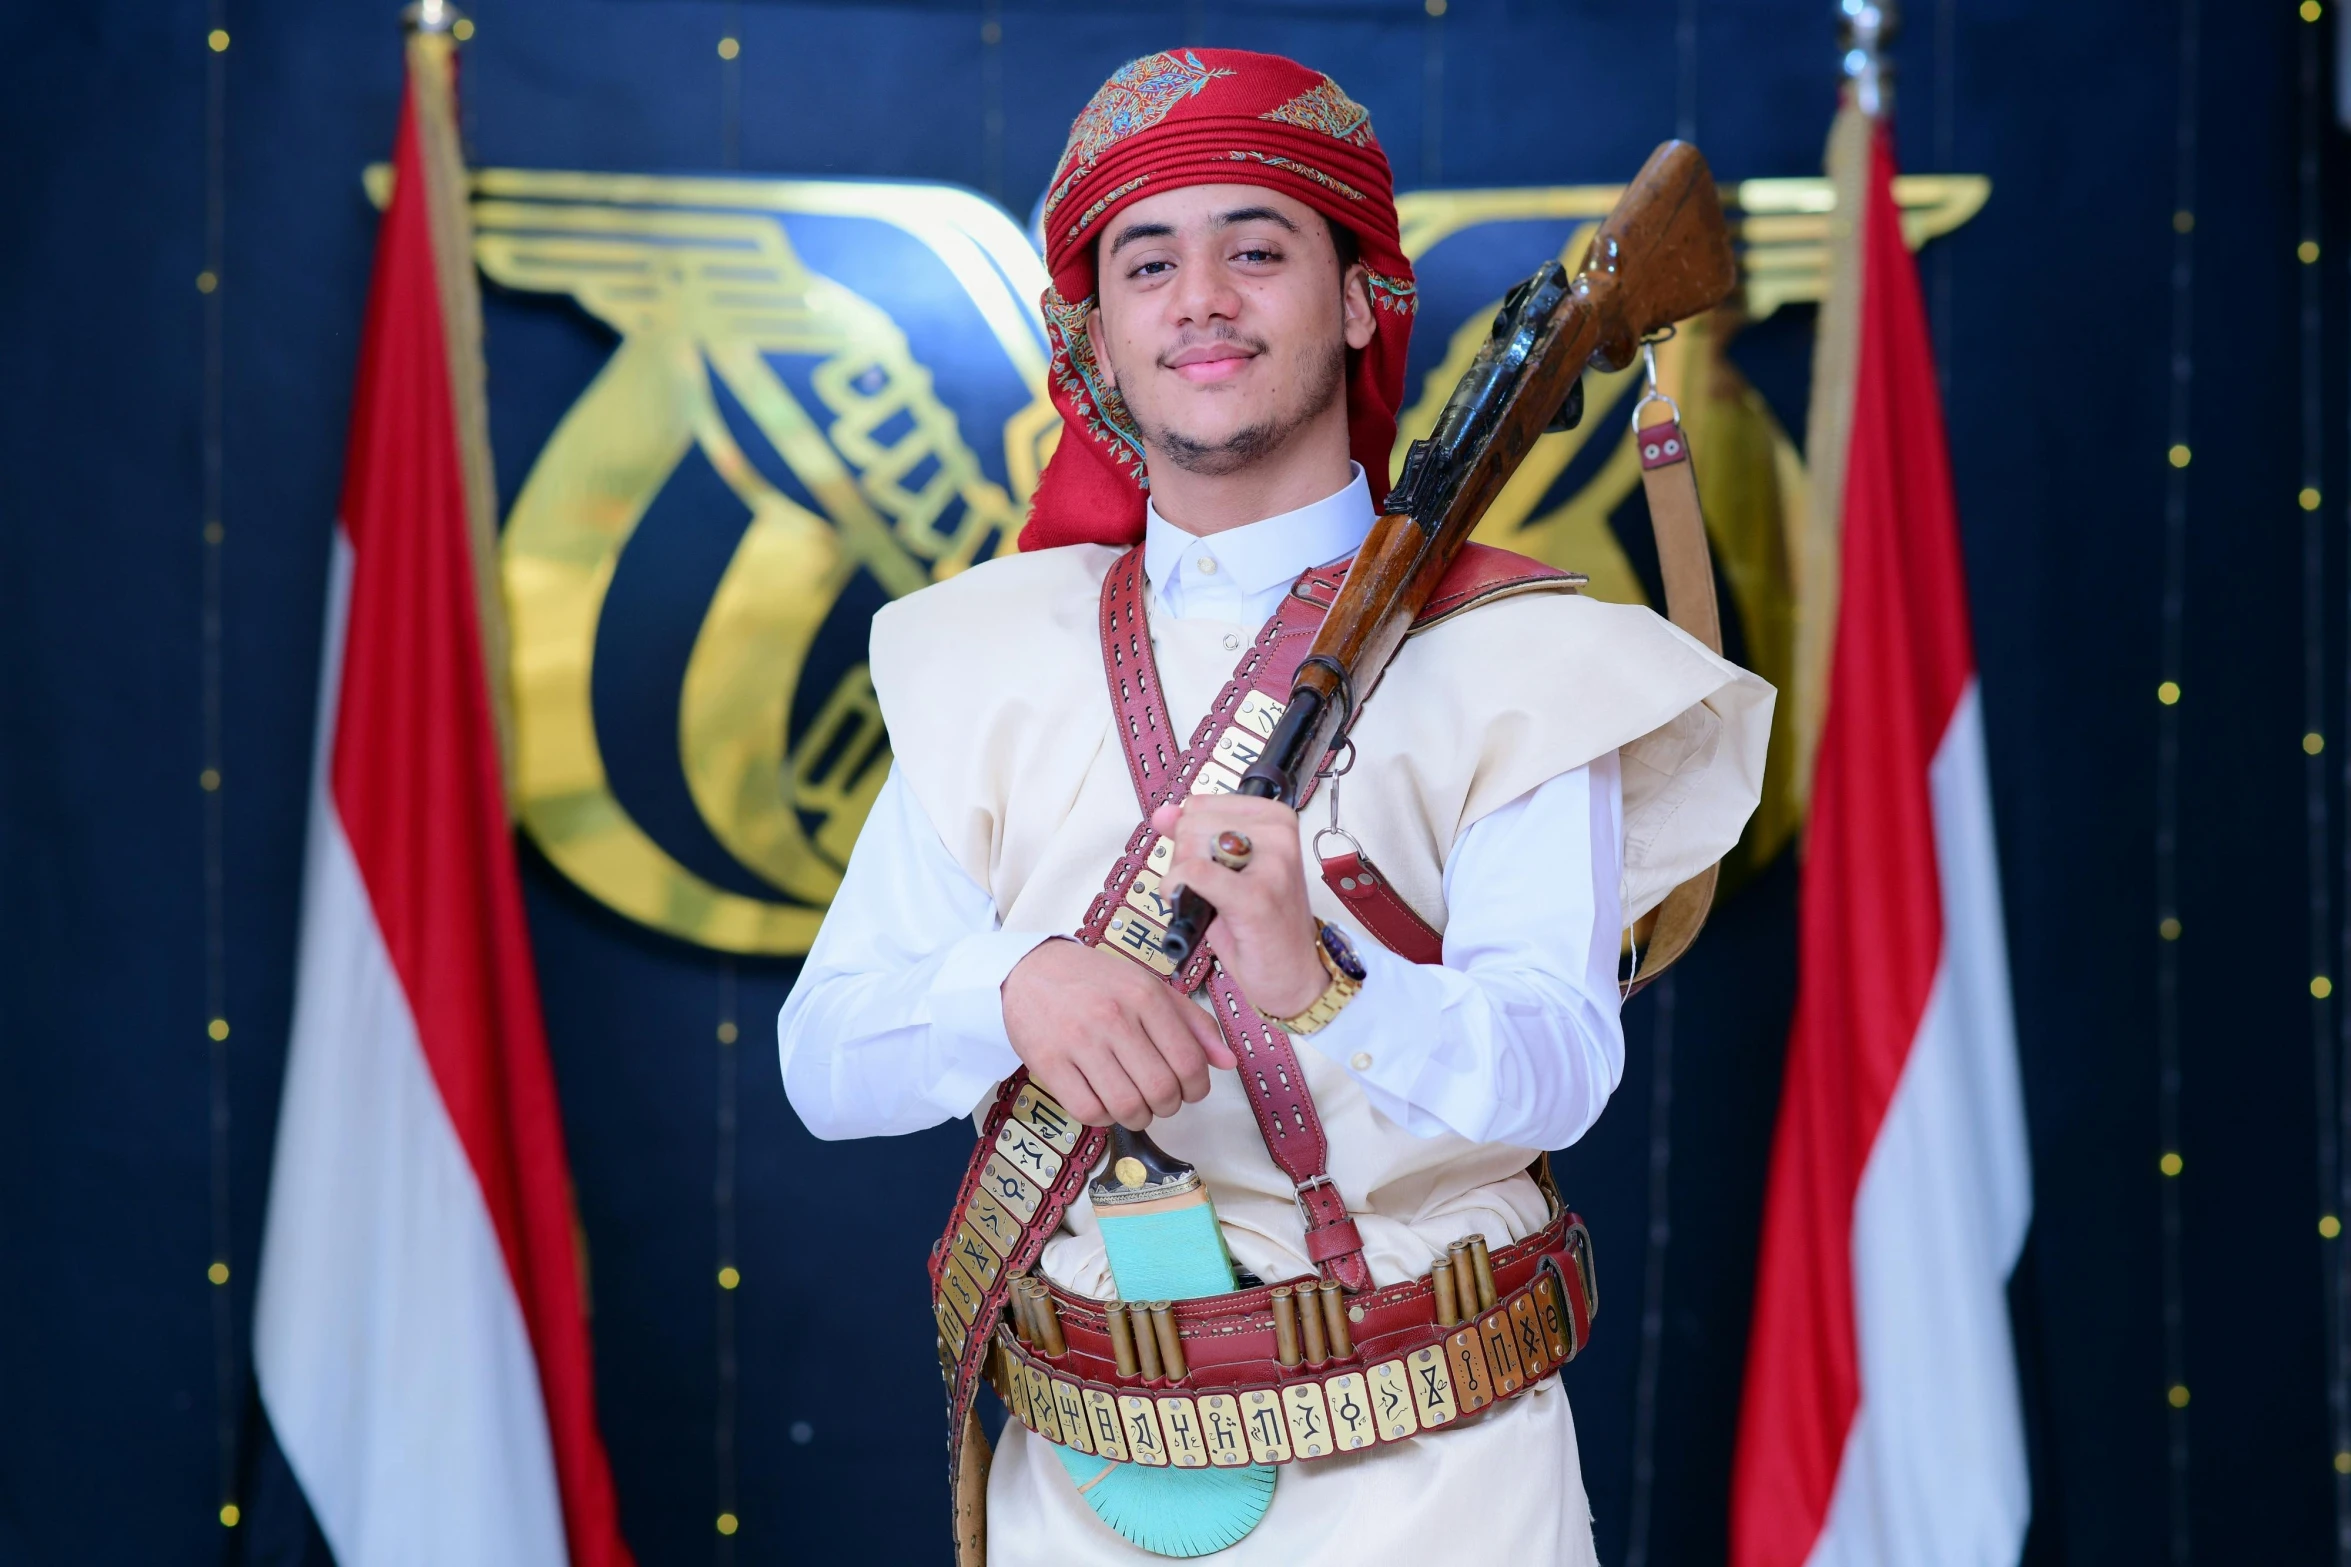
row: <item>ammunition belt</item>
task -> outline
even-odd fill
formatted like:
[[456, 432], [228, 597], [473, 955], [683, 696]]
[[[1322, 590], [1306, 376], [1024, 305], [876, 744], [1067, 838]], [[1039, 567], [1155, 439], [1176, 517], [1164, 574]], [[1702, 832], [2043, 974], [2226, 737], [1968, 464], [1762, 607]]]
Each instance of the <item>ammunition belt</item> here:
[[1560, 1211], [1541, 1232], [1494, 1253], [1472, 1272], [1461, 1244], [1425, 1278], [1352, 1296], [1314, 1279], [1198, 1299], [1128, 1305], [1090, 1300], [1034, 1277], [1015, 1290], [1015, 1320], [996, 1324], [989, 1378], [1013, 1416], [1044, 1439], [1104, 1457], [1151, 1466], [1206, 1467], [1300, 1462], [1404, 1440], [1465, 1422], [1554, 1375], [1586, 1343], [1598, 1305], [1590, 1239], [1578, 1216]]

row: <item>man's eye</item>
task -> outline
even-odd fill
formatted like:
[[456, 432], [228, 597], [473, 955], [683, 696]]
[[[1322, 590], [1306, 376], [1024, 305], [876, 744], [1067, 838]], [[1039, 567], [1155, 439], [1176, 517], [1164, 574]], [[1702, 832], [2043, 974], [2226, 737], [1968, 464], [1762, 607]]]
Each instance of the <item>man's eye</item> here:
[[1172, 269], [1174, 263], [1164, 260], [1144, 261], [1134, 268], [1129, 276], [1138, 277], [1158, 275], [1161, 271]]
[[1237, 259], [1255, 262], [1273, 262], [1281, 259], [1280, 252], [1270, 247], [1252, 246], [1237, 253]]

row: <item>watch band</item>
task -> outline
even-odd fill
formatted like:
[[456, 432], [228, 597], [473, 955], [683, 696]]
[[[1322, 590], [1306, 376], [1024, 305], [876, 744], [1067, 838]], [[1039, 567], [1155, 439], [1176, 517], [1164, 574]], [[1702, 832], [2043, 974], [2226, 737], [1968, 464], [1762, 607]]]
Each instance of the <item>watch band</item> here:
[[1261, 1011], [1261, 1015], [1291, 1036], [1312, 1034], [1329, 1025], [1361, 989], [1361, 981], [1340, 968], [1322, 937], [1324, 922], [1318, 919], [1315, 952], [1330, 982], [1308, 1007], [1295, 1015], [1283, 1017]]

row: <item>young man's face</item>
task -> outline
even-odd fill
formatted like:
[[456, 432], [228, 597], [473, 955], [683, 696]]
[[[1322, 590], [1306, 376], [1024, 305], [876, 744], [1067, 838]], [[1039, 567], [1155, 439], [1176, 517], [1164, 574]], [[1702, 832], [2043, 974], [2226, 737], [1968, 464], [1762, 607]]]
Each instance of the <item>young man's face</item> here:
[[1137, 421], [1151, 458], [1209, 476], [1239, 472], [1285, 444], [1299, 429], [1329, 416], [1342, 422], [1346, 350], [1367, 345], [1375, 328], [1362, 267], [1341, 268], [1330, 225], [1312, 207], [1272, 190], [1248, 185], [1201, 185], [1147, 197], [1122, 210], [1097, 240], [1098, 306], [1090, 329], [1103, 365]]

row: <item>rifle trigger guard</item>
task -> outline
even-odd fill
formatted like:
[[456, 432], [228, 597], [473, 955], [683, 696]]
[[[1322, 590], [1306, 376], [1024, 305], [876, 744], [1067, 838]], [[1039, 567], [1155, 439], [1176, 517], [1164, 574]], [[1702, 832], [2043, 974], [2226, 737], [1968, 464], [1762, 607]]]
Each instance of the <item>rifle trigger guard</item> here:
[[1585, 389], [1580, 373], [1558, 411], [1546, 427], [1546, 433], [1559, 433], [1573, 430], [1580, 425], [1585, 411]]

